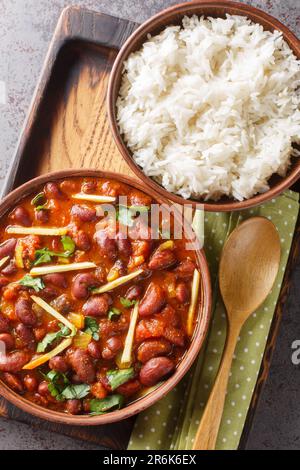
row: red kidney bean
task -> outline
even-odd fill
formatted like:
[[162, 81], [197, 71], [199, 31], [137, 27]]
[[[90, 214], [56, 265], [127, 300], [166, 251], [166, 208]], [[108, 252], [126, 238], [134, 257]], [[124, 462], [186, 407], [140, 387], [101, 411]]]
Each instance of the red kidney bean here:
[[41, 406], [46, 407], [48, 406], [48, 400], [47, 398], [43, 396], [38, 393], [35, 393], [33, 397], [33, 401], [36, 403]]
[[162, 309], [166, 302], [166, 297], [164, 292], [162, 288], [158, 284], [151, 282], [148, 287], [141, 302], [139, 306], [139, 312], [140, 316], [146, 316], [151, 315], [158, 312]]
[[178, 315], [176, 311], [171, 305], [167, 304], [164, 308], [159, 315], [160, 319], [168, 326], [170, 326], [177, 327], [180, 323], [180, 321]]
[[131, 242], [127, 237], [127, 235], [121, 232], [119, 232], [116, 237], [116, 244], [120, 255], [125, 257], [129, 257], [131, 255], [132, 249]]
[[8, 319], [4, 317], [0, 314], [0, 333], [5, 333], [9, 331], [9, 321]]
[[26, 325], [33, 326], [36, 324], [36, 317], [33, 311], [32, 310], [32, 305], [30, 301], [30, 300], [22, 298], [18, 298], [15, 305], [15, 312], [19, 320]]
[[189, 300], [190, 294], [189, 295], [189, 290], [185, 283], [181, 282], [176, 287], [176, 299], [181, 303], [185, 303]]
[[62, 251], [63, 247], [62, 246], [61, 240], [60, 239], [56, 237], [55, 239], [54, 237], [51, 243], [51, 246], [53, 251]]
[[42, 210], [36, 210], [35, 208], [35, 220], [40, 223], [47, 223], [49, 220], [49, 212], [46, 210], [40, 209]]
[[101, 348], [99, 343], [95, 341], [91, 341], [88, 346], [88, 348], [87, 348], [90, 355], [92, 357], [95, 359], [99, 359], [102, 357], [102, 353]]
[[33, 332], [31, 328], [22, 323], [20, 323], [15, 327], [15, 332], [21, 342], [22, 346], [23, 347], [32, 345], [35, 341], [35, 337]]
[[75, 384], [80, 384], [82, 382], [80, 378], [77, 374], [73, 374], [71, 378], [71, 382]]
[[64, 181], [60, 182], [59, 187], [62, 191], [70, 192], [75, 193], [73, 192], [77, 192], [77, 186], [76, 181], [72, 180], [62, 180]]
[[[90, 401], [89, 399], [85, 399], [84, 401], [83, 399], [83, 411], [87, 413], [90, 413]], [[96, 385], [95, 383], [94, 385]]]
[[30, 357], [30, 356], [27, 352], [23, 351], [15, 351], [8, 354], [0, 354], [0, 371], [5, 372], [16, 372], [20, 371], [25, 364], [29, 361]]
[[72, 304], [69, 298], [66, 294], [62, 294], [51, 302], [51, 306], [57, 310], [61, 313], [65, 314], [69, 312], [72, 308]]
[[185, 343], [185, 336], [182, 330], [171, 326], [166, 328], [165, 328], [163, 336], [172, 343], [178, 346], [183, 347]]
[[127, 189], [125, 185], [119, 182], [115, 181], [105, 181], [105, 182], [101, 184], [102, 194], [109, 196], [115, 197], [125, 193]]
[[182, 261], [181, 261], [179, 265], [174, 269], [174, 273], [179, 277], [177, 278], [187, 278], [192, 277], [195, 269], [195, 265], [194, 262], [189, 259], [187, 259]]
[[14, 349], [15, 345], [15, 341], [12, 335], [8, 333], [1, 333], [0, 336], [0, 344], [2, 341], [5, 345], [7, 351]]
[[97, 280], [101, 284], [106, 282], [107, 278], [107, 271], [105, 266], [103, 265], [101, 265], [97, 267], [95, 271], [95, 276]]
[[98, 280], [96, 279], [94, 274], [90, 273], [81, 273], [83, 274], [78, 274], [73, 278], [71, 291], [74, 298], [78, 299], [78, 300], [87, 298], [89, 294], [89, 288], [98, 286], [99, 284]]
[[100, 295], [95, 295], [88, 299], [82, 308], [83, 314], [87, 316], [92, 316], [94, 317], [103, 316], [107, 314], [111, 301], [110, 297], [106, 294], [102, 294]]
[[47, 198], [52, 199], [64, 199], [65, 197], [65, 195], [61, 190], [57, 184], [53, 182], [50, 182], [45, 185], [44, 192]]
[[117, 259], [111, 269], [117, 271], [120, 277], [121, 276], [126, 275], [127, 271], [126, 267], [124, 263], [121, 259]]
[[155, 357], [160, 356], [166, 355], [170, 353], [172, 349], [172, 346], [170, 342], [162, 338], [160, 339], [155, 339], [146, 341], [141, 344], [138, 348], [137, 357], [140, 362], [145, 363], [149, 360]]
[[85, 181], [81, 186], [81, 190], [83, 193], [90, 194], [94, 193], [97, 189], [97, 183], [94, 181]]
[[67, 288], [68, 283], [67, 282], [65, 275], [61, 273], [51, 273], [53, 274], [48, 274], [44, 276], [43, 275], [43, 280], [45, 283], [46, 284], [51, 284], [56, 287], [62, 288], [63, 289]]
[[36, 327], [38, 328], [34, 328], [34, 330], [33, 330], [36, 341], [41, 341], [44, 337], [46, 335], [47, 331], [45, 327]]
[[75, 242], [76, 246], [79, 250], [87, 252], [88, 251], [91, 249], [91, 242], [90, 238], [88, 234], [82, 230], [80, 230], [72, 235]]
[[165, 249], [167, 250], [157, 250], [153, 255], [150, 260], [148, 264], [149, 269], [154, 270], [166, 269], [172, 265], [176, 262], [176, 257], [173, 251], [171, 250]]
[[29, 214], [27, 210], [21, 206], [19, 206], [14, 209], [14, 211], [10, 214], [10, 218], [13, 222], [18, 224], [24, 226], [28, 227], [32, 225], [32, 222]]
[[76, 415], [80, 413], [82, 409], [81, 401], [76, 399], [70, 399], [72, 400], [67, 400], [66, 405], [66, 410], [69, 414]]
[[46, 286], [43, 290], [39, 292], [40, 297], [47, 301], [50, 301], [58, 297], [58, 292], [55, 288], [48, 286]]
[[67, 361], [61, 356], [56, 356], [52, 358], [51, 358], [49, 362], [49, 367], [54, 370], [58, 372], [65, 373], [68, 371], [69, 367]]
[[131, 301], [139, 299], [142, 294], [143, 290], [143, 288], [142, 287], [138, 285], [133, 285], [135, 286], [131, 286], [127, 291], [125, 295], [125, 298]]
[[134, 206], [151, 206], [152, 200], [152, 198], [144, 193], [140, 191], [135, 189], [131, 189], [129, 193], [128, 198], [129, 205]]
[[161, 380], [167, 376], [173, 371], [175, 367], [174, 363], [171, 359], [164, 357], [157, 357], [152, 359], [151, 359], [143, 365], [140, 371], [140, 375], [139, 375], [141, 383], [145, 386], [150, 387], [155, 385]]
[[100, 251], [102, 255], [107, 257], [110, 259], [114, 259], [117, 255], [117, 249], [116, 242], [115, 238], [111, 237], [109, 233], [109, 231], [104, 229], [105, 230], [98, 230], [95, 234], [95, 239], [100, 249]]
[[13, 259], [9, 261], [9, 262], [6, 267], [2, 269], [1, 273], [6, 276], [8, 276], [12, 275], [16, 273], [18, 268], [16, 267], [15, 262]]
[[36, 378], [32, 376], [28, 375], [26, 375], [23, 380], [24, 385], [27, 390], [31, 393], [36, 391], [38, 386], [38, 382]]
[[82, 222], [91, 222], [96, 220], [96, 211], [94, 208], [90, 208], [86, 206], [78, 204], [75, 205], [71, 207], [71, 216], [75, 218], [75, 219], [79, 219]]
[[143, 241], [148, 240], [149, 242], [154, 239], [151, 229], [142, 218], [137, 218], [133, 226], [128, 228], [128, 233], [129, 237], [133, 240], [139, 241]]
[[122, 349], [123, 345], [122, 339], [120, 337], [114, 336], [105, 341], [104, 348], [103, 347], [102, 355], [103, 359], [105, 359], [109, 360], [115, 357], [120, 350]]
[[1, 273], [0, 276], [0, 288], [4, 287], [9, 284], [9, 280], [4, 276]]
[[110, 392], [112, 391], [108, 379], [106, 375], [107, 369], [103, 370], [103, 369], [97, 374], [97, 378], [98, 378], [100, 382], [107, 391]]
[[11, 373], [5, 372], [4, 372], [2, 376], [3, 379], [6, 384], [13, 390], [17, 392], [22, 392], [23, 390], [23, 385], [20, 379], [15, 375]]
[[14, 237], [3, 242], [0, 246], [0, 259], [1, 259], [7, 256], [11, 256], [14, 254], [15, 248], [17, 241]]
[[43, 396], [47, 396], [49, 393], [48, 383], [47, 381], [43, 381], [39, 384], [38, 389], [38, 393]]
[[138, 379], [134, 379], [127, 382], [118, 387], [115, 392], [120, 394], [126, 397], [129, 397], [136, 394], [140, 389], [141, 388], [141, 384]]
[[95, 368], [93, 362], [91, 358], [87, 352], [81, 349], [74, 350], [67, 350], [67, 358], [71, 366], [82, 383], [93, 383], [95, 380]]

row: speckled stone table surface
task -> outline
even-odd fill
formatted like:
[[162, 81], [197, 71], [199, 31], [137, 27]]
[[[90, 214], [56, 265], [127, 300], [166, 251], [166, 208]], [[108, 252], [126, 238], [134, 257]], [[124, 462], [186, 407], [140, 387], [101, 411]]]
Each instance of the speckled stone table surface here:
[[[140, 22], [167, 6], [178, 3], [165, 0], [0, 0], [0, 178], [0, 185], [7, 172], [16, 142], [30, 102], [52, 34], [61, 11], [67, 5], [74, 4]], [[291, 345], [293, 341], [300, 338], [300, 294], [298, 286], [300, 279], [300, 263], [294, 271], [292, 288], [286, 306], [269, 378], [260, 402], [248, 444], [248, 449], [300, 449], [300, 375], [297, 366], [293, 365], [291, 359]], [[0, 419], [0, 449], [98, 449], [98, 447], [79, 442], [68, 438], [31, 428], [25, 425]], [[262, 8], [288, 25], [296, 34], [300, 35], [300, 0], [252, 0], [243, 2]]]

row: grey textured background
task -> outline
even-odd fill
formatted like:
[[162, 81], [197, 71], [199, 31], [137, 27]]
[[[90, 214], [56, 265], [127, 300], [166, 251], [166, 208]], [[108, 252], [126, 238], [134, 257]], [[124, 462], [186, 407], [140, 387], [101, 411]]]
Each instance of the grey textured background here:
[[[168, 0], [55, 0], [0, 0], [0, 80], [6, 83], [6, 104], [0, 104], [0, 184], [6, 174], [13, 152], [49, 43], [62, 8], [70, 4], [82, 5], [89, 8], [136, 21], [142, 21], [163, 8], [176, 3]], [[299, 370], [291, 363], [291, 344], [296, 339], [300, 339], [300, 295], [298, 286], [300, 279], [300, 263], [293, 275], [293, 284], [285, 310], [278, 341], [272, 364], [271, 373], [261, 400], [249, 441], [248, 449], [300, 449], [300, 377]], [[97, 449], [97, 446], [92, 446], [61, 436], [38, 430], [34, 430], [25, 425], [0, 419], [0, 450], [7, 449]], [[291, 28], [296, 34], [300, 35], [300, 0], [252, 0], [244, 2], [261, 8], [278, 18]]]

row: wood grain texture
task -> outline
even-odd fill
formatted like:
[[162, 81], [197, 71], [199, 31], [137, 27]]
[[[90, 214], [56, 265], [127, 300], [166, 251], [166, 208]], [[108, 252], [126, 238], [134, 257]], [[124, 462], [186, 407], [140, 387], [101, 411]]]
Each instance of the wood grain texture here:
[[126, 174], [132, 174], [116, 148], [111, 135], [106, 114], [106, 93], [108, 77], [118, 49], [137, 26], [135, 23], [90, 11], [77, 7], [70, 7], [64, 10], [59, 21], [46, 58], [45, 63], [16, 151], [9, 176], [5, 181], [2, 194], [6, 194], [14, 187], [33, 177], [45, 172], [66, 168], [94, 168], [120, 172]]
[[[20, 137], [10, 170], [2, 190], [2, 195], [7, 194], [10, 190], [34, 176], [46, 171], [65, 168], [86, 167], [92, 166], [96, 168], [132, 174], [117, 151], [109, 131], [106, 118], [105, 99], [107, 81], [113, 62], [118, 50], [138, 24], [106, 15], [92, 12], [82, 8], [71, 7], [64, 10], [58, 24], [46, 58], [44, 67], [32, 101], [26, 121]], [[123, 421], [119, 424], [102, 427], [71, 427], [45, 422], [26, 414], [0, 398], [0, 415], [32, 425], [115, 449], [126, 447], [134, 420]], [[300, 220], [299, 218], [281, 294], [277, 306], [259, 376], [255, 389], [239, 448], [245, 448], [260, 395], [267, 378], [278, 332], [284, 304], [288, 295], [291, 273], [300, 255]]]
[[[134, 23], [74, 7], [65, 9], [60, 19], [48, 52], [45, 63], [12, 164], [11, 170], [5, 183], [2, 195], [31, 178], [50, 171], [72, 168], [90, 168], [114, 171], [126, 174], [132, 173], [118, 152], [112, 139], [106, 114], [106, 91], [109, 74], [118, 49], [136, 27]], [[0, 415], [4, 417], [14, 419], [28, 424], [114, 449], [126, 448], [134, 419], [124, 421], [120, 424], [92, 427], [67, 426], [44, 421], [27, 414], [0, 398]]]

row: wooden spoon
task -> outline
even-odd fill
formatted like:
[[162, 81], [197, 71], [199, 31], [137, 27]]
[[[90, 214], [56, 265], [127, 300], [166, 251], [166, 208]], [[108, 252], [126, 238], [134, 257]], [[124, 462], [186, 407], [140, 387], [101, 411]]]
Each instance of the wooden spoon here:
[[242, 327], [251, 314], [264, 302], [272, 287], [278, 271], [280, 260], [280, 242], [278, 233], [275, 227], [268, 219], [260, 217], [254, 217], [240, 224], [230, 235], [224, 247], [219, 268], [219, 281], [220, 289], [227, 312], [228, 329], [226, 342], [219, 370], [194, 441], [193, 450], [213, 450], [215, 446], [223, 411], [230, 369], [235, 348]]

